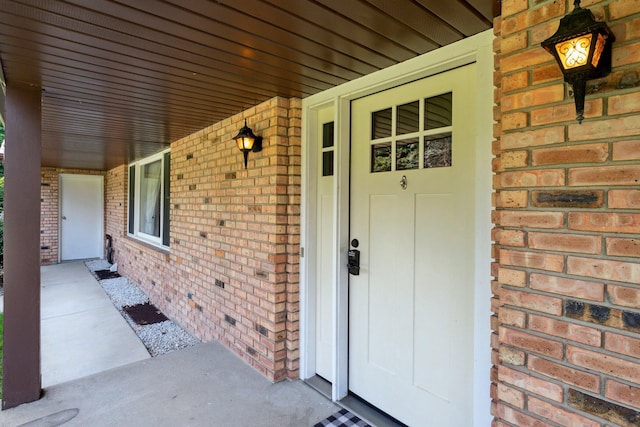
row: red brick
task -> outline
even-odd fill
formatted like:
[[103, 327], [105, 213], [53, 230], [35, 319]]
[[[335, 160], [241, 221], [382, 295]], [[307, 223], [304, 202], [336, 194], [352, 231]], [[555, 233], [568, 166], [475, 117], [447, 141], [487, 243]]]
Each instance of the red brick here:
[[522, 71], [520, 72], [504, 76], [502, 79], [502, 90], [507, 92], [519, 89], [524, 88], [528, 85], [529, 79], [529, 73], [526, 71]]
[[[556, 62], [554, 60], [553, 63], [545, 63], [544, 65], [538, 66], [533, 69], [532, 76], [532, 83], [535, 85], [555, 81], [563, 81], [563, 75]], [[575, 108], [573, 118], [575, 120]]]
[[525, 352], [511, 347], [500, 346], [499, 353], [500, 362], [510, 364], [516, 366], [524, 366], [526, 357]]
[[532, 155], [532, 165], [535, 166], [557, 164], [592, 163], [600, 163], [608, 160], [608, 144], [590, 144], [588, 145], [575, 145], [563, 147], [539, 149], [533, 150]]
[[560, 212], [530, 211], [498, 211], [494, 213], [494, 222], [502, 226], [512, 227], [540, 228], [545, 229], [558, 229], [564, 227], [564, 213]]
[[640, 307], [640, 289], [622, 286], [614, 285], [607, 285], [607, 292], [612, 303], [616, 305], [628, 307], [632, 308], [636, 308]]
[[518, 251], [502, 249], [500, 252], [500, 262], [505, 265], [509, 265], [521, 267], [532, 268], [551, 271], [560, 272], [564, 271], [564, 257], [559, 255], [537, 252]]
[[501, 16], [505, 18], [507, 17], [523, 11], [527, 9], [528, 5], [528, 0], [502, 0]]
[[565, 184], [565, 171], [562, 169], [541, 169], [539, 170], [532, 170], [508, 172], [502, 172], [496, 177], [499, 181], [500, 188], [537, 187], [542, 186], [546, 187], [553, 186], [561, 186]]
[[565, 4], [562, 2], [555, 2], [545, 4], [539, 7], [529, 9], [526, 13], [522, 13], [507, 19], [503, 19], [502, 27], [502, 34], [507, 34], [522, 30], [526, 30], [539, 24], [549, 21], [556, 21], [565, 14]]
[[607, 380], [605, 387], [605, 396], [608, 398], [636, 408], [640, 408], [640, 388], [627, 385], [611, 380]]
[[627, 209], [640, 209], [640, 190], [629, 190], [627, 189], [621, 190], [612, 189], [608, 191], [608, 204], [610, 208]]
[[[575, 120], [576, 116], [575, 106], [574, 102], [563, 104], [533, 110], [530, 114], [531, 120], [531, 126], [539, 126], [564, 122], [571, 122]], [[592, 119], [602, 116], [603, 112], [603, 104], [602, 99], [585, 100], [584, 111], [584, 115], [586, 119]], [[559, 71], [557, 65], [553, 65], [554, 71]], [[546, 69], [541, 69], [538, 73], [539, 74]], [[551, 75], [555, 77], [555, 72]]]
[[501, 139], [501, 149], [513, 149], [546, 145], [548, 145], [565, 142], [565, 130], [564, 126], [555, 126], [557, 127], [545, 128], [522, 132], [512, 132], [503, 135]]
[[612, 185], [612, 186], [629, 185], [637, 185], [640, 181], [640, 165], [626, 165], [624, 166], [608, 166], [596, 167], [574, 168], [569, 170], [569, 186], [575, 186]]
[[510, 423], [519, 427], [548, 427], [550, 425], [531, 416], [521, 412], [511, 407], [498, 403], [496, 411], [497, 415], [501, 418]]
[[525, 92], [514, 93], [514, 94], [503, 96], [501, 100], [501, 108], [503, 112], [508, 111], [521, 109], [560, 101], [564, 100], [565, 88], [563, 84], [559, 84], [557, 85], [547, 86], [535, 89], [531, 89]]
[[627, 1], [615, 1], [610, 3], [609, 6], [610, 20], [616, 20], [628, 16], [632, 15], [637, 14], [639, 9], [638, 0], [629, 0]]
[[555, 362], [540, 358], [531, 354], [528, 359], [528, 368], [533, 371], [552, 378], [561, 382], [594, 392], [598, 393], [600, 389], [600, 376], [575, 369], [571, 367], [565, 366]]
[[605, 332], [604, 343], [605, 341], [605, 349], [614, 352], [637, 358], [640, 354], [640, 338], [636, 338], [611, 332]]
[[502, 38], [500, 47], [503, 54], [507, 54], [512, 52], [526, 48], [528, 43], [528, 36], [526, 32], [522, 32], [506, 38]]
[[636, 239], [628, 238], [606, 238], [607, 255], [630, 257], [640, 257], [640, 240]]
[[565, 278], [536, 273], [530, 274], [530, 287], [536, 290], [558, 294], [567, 296], [595, 301], [604, 301], [604, 284], [602, 283], [578, 280], [577, 279]]
[[634, 233], [640, 230], [640, 214], [630, 213], [581, 212], [569, 212], [568, 225], [570, 230], [593, 231], [613, 233]]
[[501, 307], [498, 314], [498, 318], [501, 324], [522, 328], [526, 328], [526, 313], [522, 312], [522, 311], [510, 309], [505, 307]]
[[508, 71], [513, 70], [519, 70], [526, 67], [540, 65], [548, 62], [553, 61], [553, 57], [542, 49], [530, 49], [528, 50], [509, 55], [505, 55], [499, 59], [500, 65], [500, 69]]
[[629, 140], [625, 141], [618, 141], [613, 144], [613, 160], [615, 161], [636, 160], [640, 160], [640, 140]]
[[554, 383], [537, 378], [520, 371], [502, 366], [498, 366], [499, 380], [530, 392], [558, 402], [562, 402], [563, 392], [562, 387]]
[[609, 97], [608, 102], [608, 111], [609, 115], [625, 114], [630, 113], [636, 112], [640, 112], [640, 92], [635, 91], [627, 94], [613, 96]]
[[569, 411], [536, 398], [530, 397], [528, 400], [528, 410], [533, 413], [545, 418], [564, 427], [600, 427], [600, 423], [587, 418], [573, 412]]
[[497, 242], [501, 245], [508, 246], [525, 247], [525, 232], [518, 230], [511, 230], [503, 229], [498, 231], [497, 238]]
[[529, 248], [536, 249], [579, 253], [596, 254], [601, 253], [602, 249], [601, 241], [601, 237], [597, 236], [581, 235], [558, 233], [529, 232], [528, 237]]
[[636, 115], [622, 118], [597, 120], [592, 122], [586, 121], [581, 124], [573, 124], [569, 126], [569, 141], [579, 141], [599, 139], [609, 139], [613, 138], [637, 135], [640, 127], [640, 116]]
[[498, 279], [501, 284], [503, 284], [520, 287], [524, 287], [526, 284], [526, 272], [519, 270], [510, 269], [504, 268], [499, 268]]
[[571, 346], [567, 346], [567, 361], [577, 366], [579, 366], [615, 377], [631, 381], [636, 381], [640, 376], [640, 365], [636, 363], [621, 359], [607, 354], [591, 351], [576, 347]]
[[620, 45], [614, 47], [612, 57], [612, 68], [620, 67], [625, 65], [636, 64], [640, 55], [640, 42], [638, 43], [628, 44], [620, 46]]
[[529, 155], [528, 151], [507, 151], [502, 153], [499, 158], [500, 168], [498, 169], [502, 170], [512, 168], [520, 168], [528, 166], [528, 161]]
[[496, 193], [496, 207], [509, 208], [522, 208], [528, 206], [528, 191], [524, 190], [503, 190]]
[[522, 409], [524, 408], [525, 398], [524, 392], [508, 386], [504, 384], [500, 383], [497, 387], [497, 397], [501, 400], [519, 408]]
[[575, 324], [542, 316], [531, 314], [529, 317], [529, 329], [542, 333], [578, 342], [595, 347], [600, 347], [601, 343], [601, 332], [594, 328]]
[[584, 258], [569, 256], [567, 262], [567, 273], [580, 276], [597, 278], [600, 279], [634, 283], [640, 284], [640, 264], [589, 258]]

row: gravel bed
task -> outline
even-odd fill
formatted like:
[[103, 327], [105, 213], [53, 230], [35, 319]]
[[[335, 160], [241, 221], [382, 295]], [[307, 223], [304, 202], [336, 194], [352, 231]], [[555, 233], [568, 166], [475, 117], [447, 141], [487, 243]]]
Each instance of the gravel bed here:
[[[200, 342], [190, 335], [174, 322], [170, 320], [148, 325], [137, 325], [122, 308], [149, 302], [149, 297], [125, 276], [119, 278], [100, 280], [96, 278], [115, 306], [131, 327], [153, 357], [184, 348], [196, 345]], [[92, 273], [98, 270], [109, 269], [112, 265], [104, 260], [97, 260], [84, 263]]]

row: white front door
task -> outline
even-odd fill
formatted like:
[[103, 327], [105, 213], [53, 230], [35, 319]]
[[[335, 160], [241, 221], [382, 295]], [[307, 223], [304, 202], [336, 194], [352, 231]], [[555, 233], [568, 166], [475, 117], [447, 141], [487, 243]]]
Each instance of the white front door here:
[[349, 275], [349, 390], [410, 426], [472, 426], [473, 403], [472, 384], [473, 361], [475, 158], [475, 64], [467, 66], [359, 99], [352, 102], [352, 154], [350, 238], [358, 240], [361, 259], [360, 275]]
[[60, 174], [60, 261], [94, 258], [103, 258], [103, 177], [94, 175]]

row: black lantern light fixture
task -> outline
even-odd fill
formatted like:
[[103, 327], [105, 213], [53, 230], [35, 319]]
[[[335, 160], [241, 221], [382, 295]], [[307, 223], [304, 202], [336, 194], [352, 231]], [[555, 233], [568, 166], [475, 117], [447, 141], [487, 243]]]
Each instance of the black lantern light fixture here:
[[233, 139], [235, 140], [240, 151], [242, 151], [244, 156], [244, 162], [245, 170], [247, 167], [248, 153], [252, 151], [254, 152], [258, 152], [262, 151], [262, 137], [256, 136], [252, 131], [247, 125], [246, 118], [245, 120], [244, 126], [240, 129], [238, 133]]
[[612, 44], [615, 40], [615, 36], [606, 23], [596, 21], [592, 12], [588, 9], [584, 9], [580, 7], [581, 0], [574, 0], [574, 10], [560, 20], [560, 25], [556, 33], [541, 43], [542, 47], [552, 54], [558, 63], [564, 75], [564, 80], [573, 87], [577, 118], [580, 124], [584, 118], [584, 100], [586, 89], [586, 80], [603, 77], [609, 74], [611, 70], [611, 64]]

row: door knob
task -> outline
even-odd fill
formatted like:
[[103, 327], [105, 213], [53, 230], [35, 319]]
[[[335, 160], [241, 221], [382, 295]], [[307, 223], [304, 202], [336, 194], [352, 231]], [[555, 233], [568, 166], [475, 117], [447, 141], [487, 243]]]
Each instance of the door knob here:
[[62, 216], [62, 219], [65, 220], [68, 218], [66, 216]]

